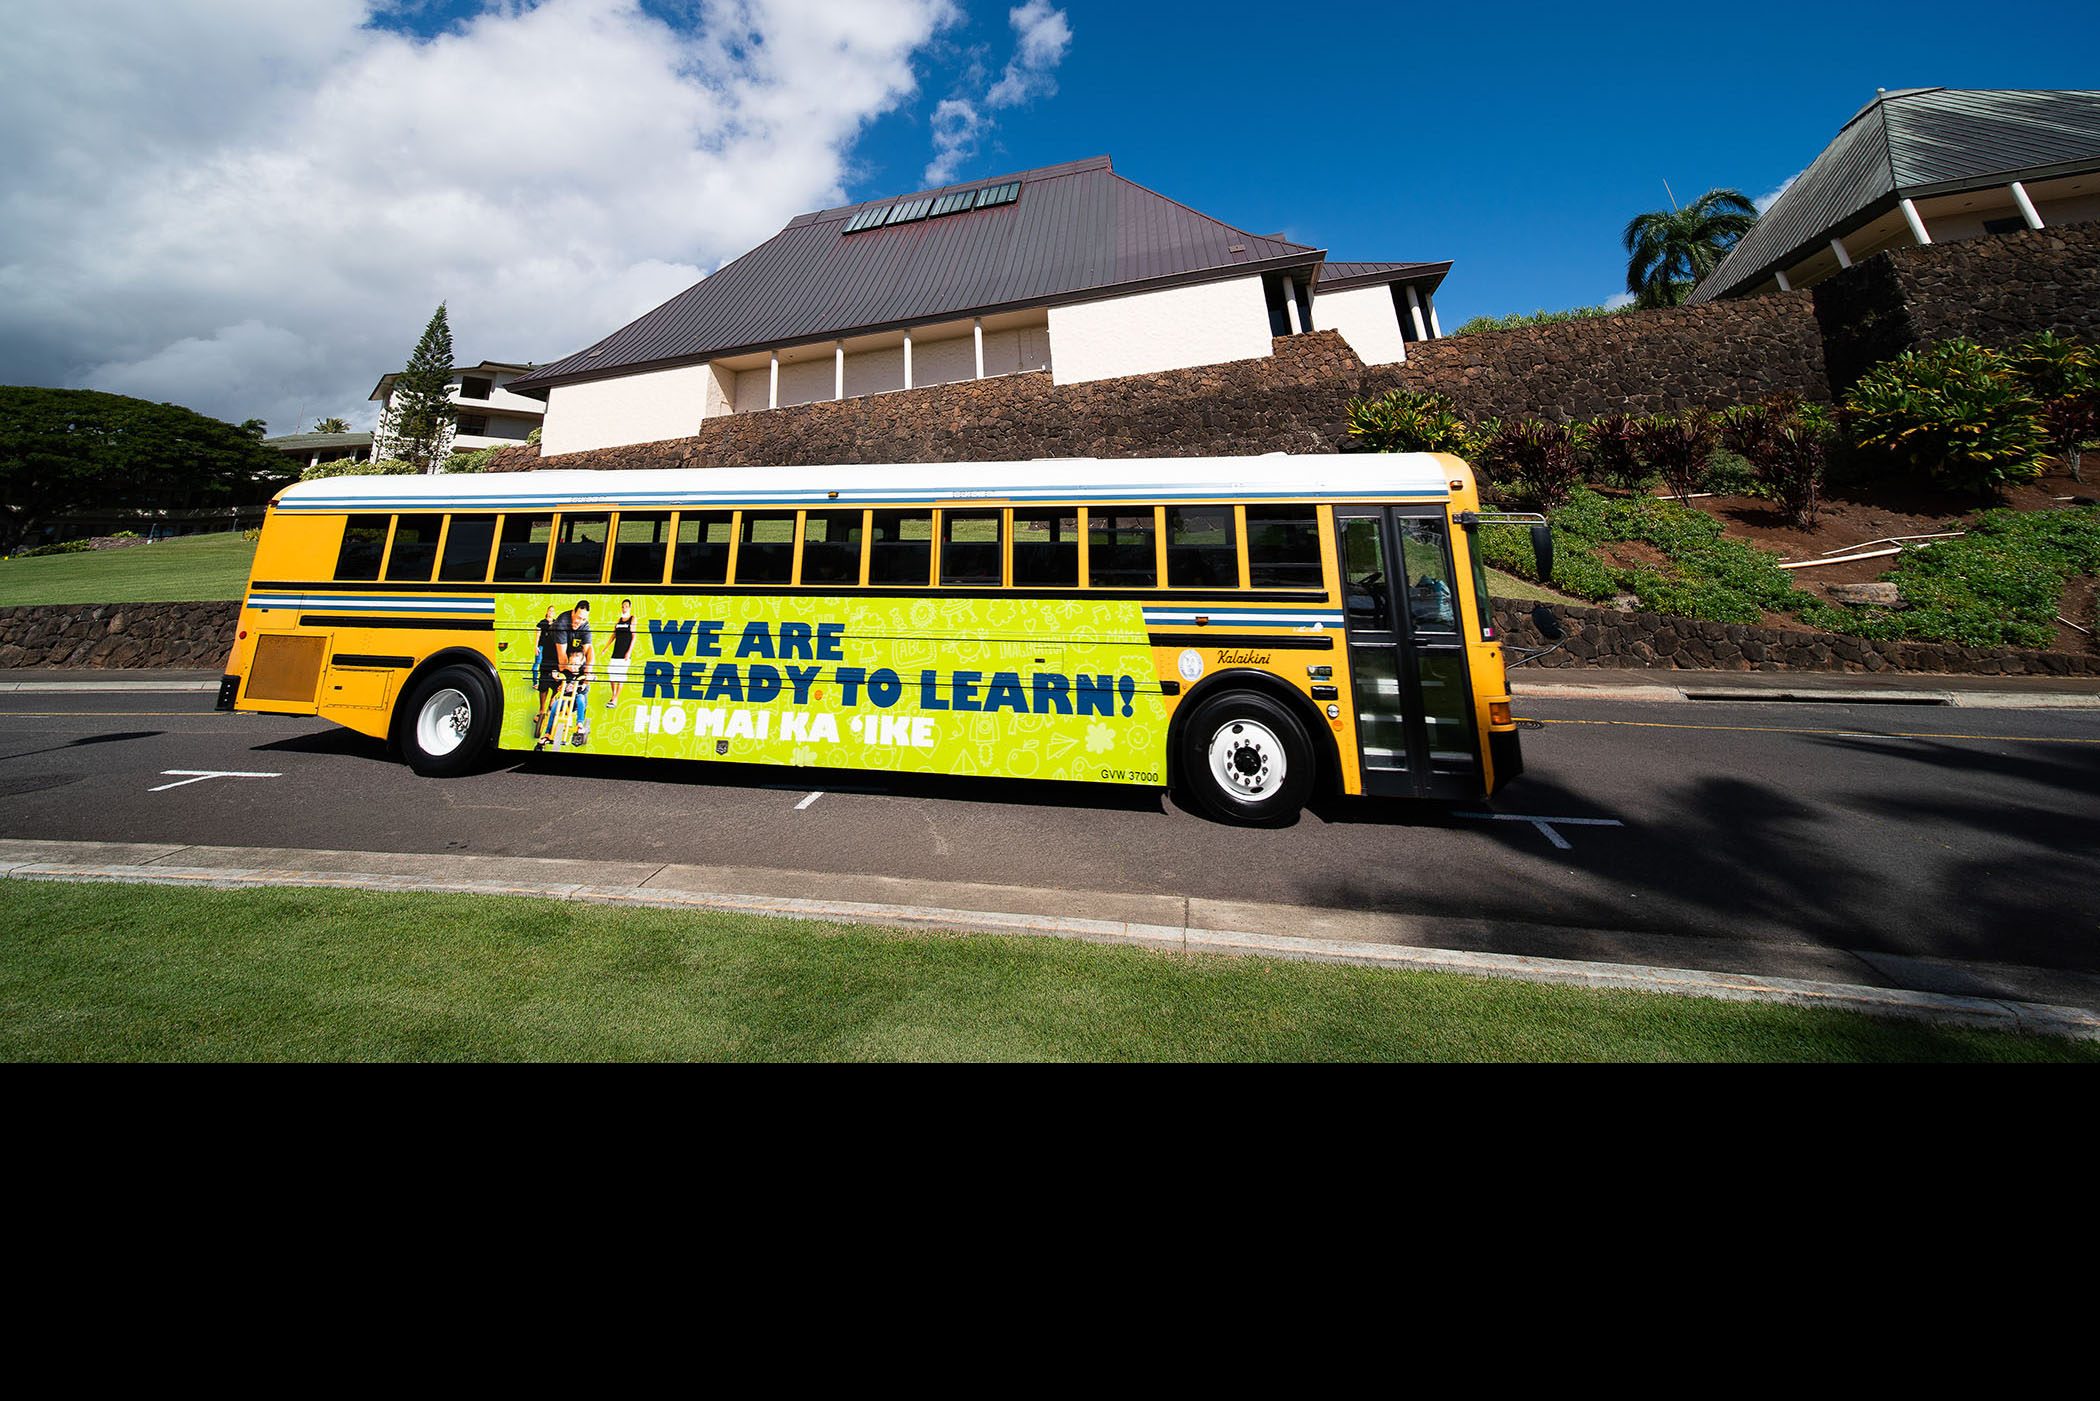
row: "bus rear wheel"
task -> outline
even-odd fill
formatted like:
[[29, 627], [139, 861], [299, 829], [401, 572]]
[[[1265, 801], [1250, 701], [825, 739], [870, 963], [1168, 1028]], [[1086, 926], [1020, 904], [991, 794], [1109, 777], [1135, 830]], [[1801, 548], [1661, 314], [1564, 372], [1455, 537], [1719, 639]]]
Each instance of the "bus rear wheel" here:
[[497, 718], [493, 689], [483, 674], [469, 665], [446, 666], [418, 682], [402, 708], [400, 740], [405, 759], [416, 773], [427, 776], [452, 776], [467, 769], [491, 742]]
[[1311, 795], [1315, 777], [1315, 754], [1302, 724], [1282, 703], [1255, 692], [1229, 692], [1206, 699], [1186, 721], [1181, 731], [1179, 770], [1184, 788], [1198, 807], [1219, 820], [1246, 825], [1272, 825], [1293, 819]]

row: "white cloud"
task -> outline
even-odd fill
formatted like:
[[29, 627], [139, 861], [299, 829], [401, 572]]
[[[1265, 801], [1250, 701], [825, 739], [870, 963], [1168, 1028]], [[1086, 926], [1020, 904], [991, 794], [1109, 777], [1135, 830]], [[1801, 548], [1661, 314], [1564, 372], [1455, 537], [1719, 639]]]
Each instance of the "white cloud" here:
[[[1073, 35], [1064, 11], [1053, 8], [1048, 0], [1029, 0], [1009, 11], [1009, 23], [1017, 35], [1014, 54], [999, 79], [987, 88], [980, 99], [968, 97], [959, 91], [937, 105], [931, 124], [935, 155], [921, 177], [930, 185], [947, 184], [978, 149], [981, 140], [995, 125], [991, 112], [1016, 106], [1057, 92], [1054, 71], [1068, 52]], [[981, 81], [981, 76], [973, 67], [972, 81]]]
[[1607, 298], [1603, 305], [1608, 310], [1615, 310], [1632, 305], [1636, 299], [1635, 293], [1623, 292]]
[[0, 309], [0, 382], [84, 385], [178, 402], [228, 420], [265, 416], [275, 433], [332, 413], [370, 423], [365, 396], [382, 373], [400, 367], [436, 303], [447, 300], [459, 358], [546, 361], [586, 345], [774, 233], [793, 213], [842, 201], [850, 151], [863, 126], [914, 93], [913, 56], [959, 16], [951, 0], [705, 0], [675, 29], [628, 0], [503, 0], [427, 41], [367, 25], [375, 6], [356, 0], [108, 0], [90, 6], [28, 6], [0, 33]]
[[998, 83], [987, 92], [986, 101], [991, 108], [1018, 106], [1036, 96], [1051, 95], [1057, 90], [1053, 73], [1070, 46], [1072, 35], [1065, 13], [1052, 7], [1048, 0], [1030, 0], [1009, 12], [1009, 22], [1018, 35], [1016, 52]]
[[1797, 172], [1772, 190], [1753, 200], [1753, 206], [1759, 215], [1764, 214], [1800, 177], [1801, 172]]

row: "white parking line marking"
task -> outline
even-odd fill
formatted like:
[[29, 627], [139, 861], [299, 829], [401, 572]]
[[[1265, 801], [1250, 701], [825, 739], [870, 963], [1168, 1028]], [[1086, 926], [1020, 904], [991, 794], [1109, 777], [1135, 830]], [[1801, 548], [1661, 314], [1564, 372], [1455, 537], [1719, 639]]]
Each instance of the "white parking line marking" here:
[[281, 777], [281, 773], [269, 772], [169, 770], [161, 772], [164, 776], [191, 775], [180, 778], [178, 782], [149, 789], [150, 792], [158, 792], [213, 778], [238, 778], [263, 779]]
[[1556, 825], [1576, 825], [1622, 827], [1624, 823], [1616, 819], [1573, 817], [1555, 817], [1475, 812], [1459, 812], [1454, 816], [1485, 820], [1504, 820], [1529, 822], [1542, 832], [1557, 849], [1570, 850], [1572, 845], [1556, 830]]
[[796, 811], [808, 809], [819, 797], [823, 796], [823, 790], [817, 790], [810, 793], [794, 806]]

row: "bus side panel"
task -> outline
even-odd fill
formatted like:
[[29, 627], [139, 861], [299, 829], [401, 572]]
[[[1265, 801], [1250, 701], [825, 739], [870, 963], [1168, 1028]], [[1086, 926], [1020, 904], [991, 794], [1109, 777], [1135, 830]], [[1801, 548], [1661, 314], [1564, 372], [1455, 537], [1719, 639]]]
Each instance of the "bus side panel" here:
[[[581, 593], [498, 595], [498, 636], [532, 640], [550, 608], [561, 618], [581, 596], [591, 604], [592, 665], [563, 744], [623, 755], [909, 772], [1165, 785], [1168, 714], [1140, 604], [1105, 600], [957, 597], [952, 599], [789, 595], [650, 596], [587, 590]], [[529, 640], [509, 648], [499, 668], [506, 694], [501, 747], [533, 748], [541, 699]], [[621, 597], [635, 602], [634, 644], [623, 664], [612, 657]]]

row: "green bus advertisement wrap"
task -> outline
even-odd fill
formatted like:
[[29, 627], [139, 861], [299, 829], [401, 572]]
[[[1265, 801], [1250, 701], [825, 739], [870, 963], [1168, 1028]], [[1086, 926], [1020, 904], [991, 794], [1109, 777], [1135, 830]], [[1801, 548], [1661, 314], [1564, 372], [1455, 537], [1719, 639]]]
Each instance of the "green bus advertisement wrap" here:
[[[949, 774], [1163, 784], [1167, 718], [1139, 603], [1113, 601], [772, 595], [630, 595], [597, 593], [498, 595], [496, 616], [505, 697], [502, 748], [531, 749], [549, 668], [540, 640], [568, 624], [578, 599], [587, 602], [592, 665], [565, 705], [554, 692], [547, 703], [563, 718], [559, 744], [618, 755]], [[623, 596], [633, 604], [627, 656], [616, 659]]]

